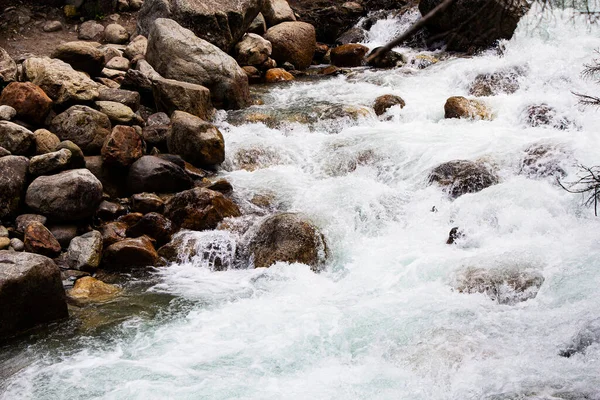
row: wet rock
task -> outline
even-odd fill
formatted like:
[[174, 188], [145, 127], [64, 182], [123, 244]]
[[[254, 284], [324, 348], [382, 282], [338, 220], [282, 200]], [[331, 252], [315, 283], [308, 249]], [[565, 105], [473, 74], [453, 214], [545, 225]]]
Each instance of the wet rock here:
[[86, 74], [74, 70], [69, 64], [57, 59], [43, 58], [28, 58], [23, 64], [23, 69], [25, 78], [41, 88], [56, 104], [61, 105], [66, 103], [79, 102], [87, 102], [95, 99], [98, 95], [98, 84], [89, 78]]
[[0, 104], [7, 105], [13, 108], [16, 112], [16, 116], [20, 119], [30, 122], [37, 125], [43, 124], [48, 114], [52, 108], [52, 101], [41, 88], [29, 82], [12, 82], [2, 92], [0, 99]]
[[196, 232], [184, 231], [175, 235], [172, 241], [159, 249], [158, 252], [160, 256], [165, 258], [169, 262], [188, 262], [192, 261], [197, 266], [208, 268], [215, 271], [222, 271], [235, 267], [235, 260], [237, 244], [235, 240], [230, 233], [223, 231], [218, 231]]
[[8, 121], [0, 121], [0, 146], [16, 155], [25, 155], [29, 153], [33, 146], [34, 140], [34, 136], [32, 132], [21, 126]]
[[362, 66], [365, 62], [365, 56], [369, 50], [366, 46], [359, 44], [345, 44], [347, 45], [342, 45], [335, 48], [331, 51], [331, 60], [332, 64], [338, 67], [355, 67]]
[[436, 183], [444, 188], [444, 189], [453, 199], [467, 193], [476, 193], [488, 187], [498, 183], [498, 178], [485, 167], [475, 162], [464, 160], [455, 160], [441, 164], [432, 171], [429, 177], [429, 183]]
[[104, 52], [90, 42], [80, 41], [79, 41], [60, 44], [52, 53], [52, 58], [59, 59], [71, 65], [76, 70], [85, 72], [92, 76], [98, 76], [104, 67]]
[[4, 49], [0, 47], [0, 86], [7, 84], [16, 80], [17, 74], [17, 66], [14, 60], [10, 56]]
[[515, 92], [519, 89], [519, 78], [525, 71], [521, 68], [516, 67], [498, 71], [490, 74], [481, 74], [476, 77], [469, 90], [469, 94], [480, 97], [481, 96], [493, 96], [502, 93], [511, 94]]
[[175, 154], [179, 155], [185, 160], [194, 165], [203, 166], [213, 166], [224, 162], [225, 153], [224, 140], [222, 135], [216, 127], [193, 115], [179, 111], [173, 113], [171, 120], [172, 123], [171, 132], [167, 140], [169, 152]]
[[[458, 0], [450, 7], [439, 13], [425, 24], [432, 35], [442, 35], [447, 45], [447, 50], [454, 51], [466, 51], [472, 48], [485, 48], [491, 46], [499, 39], [510, 39], [514, 32], [520, 19], [529, 10], [529, 5], [526, 1], [510, 2], [496, 0], [487, 2], [483, 0]], [[426, 15], [440, 4], [443, 0], [424, 0], [419, 2], [419, 10], [422, 15]], [[473, 10], [485, 7], [485, 18], [472, 18]]]
[[106, 42], [114, 44], [126, 44], [128, 41], [130, 36], [126, 29], [122, 26], [118, 24], [113, 23], [106, 26], [104, 32], [104, 38]]
[[[277, 67], [277, 62], [274, 60], [270, 58], [268, 58], [264, 63], [257, 67], [263, 71]], [[286, 62], [282, 64], [288, 64], [290, 63]]]
[[402, 108], [404, 108], [405, 104], [404, 100], [401, 97], [393, 95], [383, 95], [376, 98], [374, 106], [375, 113], [379, 116], [384, 114], [388, 109], [394, 106], [398, 105]]
[[64, 225], [52, 225], [48, 226], [49, 230], [59, 243], [63, 249], [68, 247], [72, 239], [76, 237], [78, 233], [78, 227], [75, 225]]
[[51, 259], [40, 255], [6, 251], [0, 251], [0, 321], [0, 337], [11, 336], [41, 324], [69, 317], [59, 269]]
[[107, 138], [102, 148], [101, 154], [104, 164], [122, 167], [127, 167], [131, 165], [143, 155], [143, 145], [141, 136], [136, 131], [133, 127], [118, 125], [113, 128], [111, 133]]
[[116, 222], [110, 222], [103, 225], [99, 228], [102, 238], [103, 246], [106, 247], [123, 240], [127, 238], [126, 232], [128, 228], [127, 224], [118, 221]]
[[565, 153], [558, 147], [545, 144], [535, 144], [525, 149], [525, 154], [521, 162], [520, 174], [524, 175], [530, 178], [545, 178], [550, 177], [559, 178], [564, 177], [567, 175], [562, 166], [562, 162], [566, 157]]
[[455, 244], [457, 240], [464, 238], [464, 232], [458, 227], [454, 227], [449, 231], [449, 236], [446, 242], [446, 244]]
[[177, 229], [203, 230], [216, 228], [217, 224], [227, 217], [236, 217], [241, 215], [240, 211], [235, 203], [218, 192], [202, 188], [194, 188], [177, 194], [166, 202], [164, 215], [171, 220]]
[[125, 239], [111, 245], [104, 251], [102, 263], [103, 267], [107, 269], [118, 270], [129, 270], [138, 267], [143, 267], [154, 266], [158, 260], [158, 255], [150, 239], [146, 236], [132, 239]]
[[263, 221], [258, 230], [250, 240], [248, 248], [254, 264], [255, 268], [266, 268], [279, 261], [283, 262], [308, 264], [314, 270], [318, 270], [323, 266], [327, 252], [325, 239], [321, 232], [309, 221], [299, 215], [291, 213], [284, 213], [270, 217]]
[[245, 66], [241, 68], [245, 71], [245, 72], [248, 77], [249, 81], [251, 84], [255, 84], [260, 82], [262, 77], [261, 73], [256, 67], [252, 66]]
[[60, 143], [60, 139], [55, 135], [51, 132], [45, 129], [39, 129], [34, 132], [35, 152], [38, 155], [49, 153], [55, 150], [56, 146]]
[[26, 197], [26, 204], [35, 211], [53, 219], [69, 221], [87, 218], [92, 216], [102, 199], [102, 184], [88, 169], [77, 169], [63, 172], [55, 175], [39, 177], [33, 181], [27, 190]]
[[131, 196], [132, 206], [132, 211], [141, 213], [145, 214], [153, 212], [162, 213], [164, 206], [164, 201], [160, 197], [153, 193], [138, 193]]
[[[387, 69], [392, 68], [401, 67], [404, 63], [404, 59], [403, 55], [392, 50], [385, 53], [385, 55], [376, 58], [372, 60], [368, 61], [368, 65], [375, 68]], [[370, 55], [378, 51], [381, 47], [373, 49]]]
[[103, 221], [109, 221], [114, 220], [121, 216], [126, 214], [127, 212], [126, 208], [123, 206], [121, 204], [105, 200], [103, 200], [98, 207], [96, 211], [96, 217]]
[[78, 39], [83, 40], [90, 40], [100, 42], [103, 38], [105, 29], [103, 25], [96, 22], [96, 21], [91, 20], [82, 23], [78, 29]]
[[59, 255], [61, 250], [61, 247], [59, 243], [48, 229], [41, 223], [36, 221], [33, 221], [27, 225], [24, 231], [24, 245], [25, 251], [32, 253], [40, 254], [48, 257], [53, 258]]
[[54, 21], [48, 21], [42, 26], [42, 30], [45, 32], [55, 32], [59, 31], [63, 29], [63, 26], [61, 22], [56, 20], [52, 20]]
[[10, 238], [10, 247], [16, 251], [19, 252], [24, 251], [24, 244], [20, 239], [16, 238], [12, 238], [11, 240]]
[[98, 111], [108, 116], [109, 120], [117, 124], [130, 124], [140, 122], [138, 117], [131, 108], [123, 104], [117, 102], [107, 101], [96, 101], [95, 106], [97, 107]]
[[245, 35], [239, 43], [235, 47], [236, 60], [240, 66], [254, 66], [263, 64], [271, 55], [272, 51], [272, 46], [269, 41], [256, 34], [250, 33]]
[[69, 247], [67, 253], [67, 263], [69, 268], [84, 271], [93, 271], [99, 267], [101, 261], [103, 246], [103, 237], [101, 233], [97, 231], [91, 231], [81, 236], [77, 236], [70, 241]]
[[147, 49], [147, 44], [148, 42], [146, 37], [141, 35], [136, 35], [127, 46], [124, 52], [124, 56], [131, 60], [137, 57], [141, 56], [145, 56]]
[[147, 235], [156, 240], [157, 245], [162, 245], [169, 242], [174, 232], [174, 227], [170, 220], [158, 213], [152, 212], [143, 216], [143, 218], [134, 225], [127, 229], [127, 237], [139, 237], [145, 235]]
[[290, 81], [294, 80], [294, 76], [285, 70], [280, 68], [272, 68], [267, 71], [265, 75], [265, 83], [272, 83]]
[[147, 37], [152, 28], [152, 23], [158, 18], [171, 18], [184, 27], [191, 30], [194, 34], [218, 47], [228, 53], [248, 29], [250, 25], [261, 9], [263, 1], [259, 0], [226, 0], [196, 1], [186, 0], [182, 1], [168, 0], [146, 0], [138, 15], [138, 32]]
[[0, 108], [0, 120], [10, 121], [11, 120], [16, 116], [17, 112], [13, 107], [6, 105], [1, 105]]
[[424, 69], [429, 67], [439, 62], [439, 59], [431, 55], [427, 54], [420, 54], [411, 59], [410, 61], [410, 65], [418, 69]]
[[544, 281], [544, 277], [537, 271], [529, 269], [525, 269], [521, 270], [514, 267], [496, 267], [488, 269], [470, 267], [458, 272], [452, 287], [459, 292], [468, 294], [479, 293], [485, 294], [500, 304], [513, 305], [520, 302], [535, 298]]
[[130, 213], [119, 217], [117, 221], [120, 222], [125, 223], [128, 229], [136, 224], [142, 219], [144, 215], [140, 213]]
[[55, 117], [51, 122], [50, 129], [62, 140], [68, 140], [73, 142], [87, 154], [99, 154], [104, 142], [111, 131], [111, 124], [107, 115], [101, 112], [86, 106], [80, 105], [75, 105]]
[[310, 24], [303, 22], [284, 22], [270, 28], [264, 36], [272, 45], [272, 58], [282, 65], [285, 62], [290, 62], [299, 70], [304, 70], [310, 66], [316, 49], [316, 43], [315, 28]]
[[541, 104], [536, 104], [528, 106], [524, 113], [524, 119], [526, 124], [532, 127], [549, 126], [561, 130], [576, 128], [575, 123], [566, 117], [560, 116], [555, 108], [543, 103]]
[[74, 287], [67, 292], [67, 295], [70, 301], [73, 301], [77, 304], [94, 303], [105, 302], [113, 299], [122, 291], [116, 286], [108, 284], [90, 276], [85, 276], [80, 278], [75, 282]]
[[29, 161], [26, 157], [9, 155], [0, 158], [0, 192], [0, 219], [9, 218], [14, 217], [17, 213], [22, 202], [27, 183]]
[[16, 218], [15, 223], [16, 227], [16, 231], [21, 234], [24, 234], [25, 230], [30, 223], [36, 222], [45, 225], [47, 221], [47, 219], [45, 216], [36, 214], [21, 214]]
[[109, 69], [119, 70], [122, 71], [126, 71], [130, 69], [130, 63], [128, 59], [124, 57], [117, 56], [112, 58], [106, 63], [105, 67]]
[[341, 45], [345, 44], [358, 43], [365, 41], [368, 32], [361, 27], [353, 27], [341, 35], [336, 39], [335, 44]]
[[55, 147], [55, 151], [59, 151], [64, 149], [70, 151], [71, 155], [68, 167], [71, 169], [85, 168], [86, 166], [85, 158], [82, 151], [77, 145], [70, 141], [66, 140], [61, 142]]
[[245, 107], [250, 104], [250, 98], [248, 80], [244, 72], [234, 59], [210, 43], [195, 36], [191, 31], [181, 27], [174, 21], [162, 18], [155, 21], [148, 40], [148, 47], [146, 57], [149, 63], [165, 78], [197, 84], [207, 87], [211, 91], [212, 101], [216, 107], [228, 109], [236, 109]]
[[131, 166], [128, 176], [128, 186], [131, 194], [147, 192], [168, 193], [173, 193], [188, 189], [192, 186], [192, 181], [181, 167], [171, 162], [155, 156], [143, 156]]
[[600, 343], [600, 318], [598, 319], [594, 319], [585, 324], [574, 336], [566, 347], [559, 352], [559, 355], [563, 357], [570, 357], [576, 354], [585, 352], [588, 347], [594, 344]]
[[101, 88], [99, 91], [99, 95], [98, 100], [101, 101], [117, 102], [126, 106], [135, 111], [139, 110], [141, 98], [139, 93], [135, 91], [126, 90], [113, 88]]
[[478, 100], [473, 100], [460, 96], [456, 96], [448, 98], [448, 99], [444, 107], [445, 113], [445, 118], [453, 118], [474, 119], [491, 120], [493, 116], [489, 108], [482, 102]]
[[266, 22], [262, 13], [259, 13], [249, 26], [247, 30], [247, 33], [253, 33], [261, 36], [265, 34], [267, 30]]
[[29, 171], [33, 176], [46, 175], [58, 172], [67, 168], [69, 165], [72, 155], [70, 151], [66, 149], [35, 156], [30, 159]]
[[208, 88], [200, 85], [168, 79], [159, 79], [154, 82], [153, 92], [157, 110], [163, 111], [170, 114], [178, 110], [194, 115], [205, 120], [210, 120], [214, 113], [211, 100], [211, 94]]

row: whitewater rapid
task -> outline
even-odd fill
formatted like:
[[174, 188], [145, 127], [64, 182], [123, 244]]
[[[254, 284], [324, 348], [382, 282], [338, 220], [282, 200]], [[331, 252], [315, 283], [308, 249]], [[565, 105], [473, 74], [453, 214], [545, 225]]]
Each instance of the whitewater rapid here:
[[[536, 8], [522, 21], [513, 39], [503, 44], [503, 53], [494, 50], [469, 58], [447, 58], [425, 69], [405, 68], [382, 71], [361, 71], [324, 80], [299, 81], [270, 89], [255, 110], [307, 109], [321, 102], [370, 107], [378, 95], [397, 94], [407, 103], [381, 119], [370, 113], [354, 121], [305, 125], [290, 123], [273, 129], [259, 122], [234, 126], [221, 114], [219, 126], [225, 137], [227, 159], [220, 174], [234, 185], [237, 201], [251, 211], [250, 200], [258, 196], [269, 198], [274, 210], [302, 212], [317, 224], [327, 238], [330, 256], [326, 271], [315, 275], [307, 266], [280, 263], [267, 270], [233, 270], [214, 272], [197, 260], [163, 268], [141, 291], [155, 303], [103, 329], [77, 334], [54, 333], [14, 349], [0, 349], [0, 399], [442, 399], [600, 399], [600, 346], [596, 344], [568, 359], [557, 353], [585, 323], [600, 316], [600, 229], [592, 209], [583, 206], [581, 196], [567, 193], [550, 178], [532, 178], [519, 173], [526, 148], [537, 143], [560, 148], [561, 166], [571, 180], [577, 177], [577, 164], [598, 165], [600, 111], [581, 108], [572, 92], [599, 93], [600, 85], [581, 77], [583, 64], [591, 62], [600, 43], [600, 29], [571, 17], [569, 11], [558, 11], [541, 20]], [[546, 279], [534, 299], [504, 306], [481, 294], [462, 294], [452, 290], [452, 280], [464, 267], [535, 269]], [[443, 105], [449, 96], [466, 95], [475, 76], [514, 66], [525, 67], [518, 92], [484, 98], [496, 114], [493, 121], [445, 120]], [[450, 201], [439, 187], [426, 185], [429, 171], [441, 163], [456, 159], [480, 160], [496, 171], [501, 183]], [[526, 127], [523, 111], [533, 103], [548, 103], [576, 124], [569, 130], [547, 127]], [[371, 48], [384, 43], [392, 34], [405, 28], [412, 18], [383, 20], [372, 26], [367, 43]], [[260, 148], [259, 166], [252, 171], [239, 169], [238, 153]], [[467, 235], [457, 246], [446, 245], [449, 230], [459, 225]], [[411, 59], [418, 51], [400, 48]]]

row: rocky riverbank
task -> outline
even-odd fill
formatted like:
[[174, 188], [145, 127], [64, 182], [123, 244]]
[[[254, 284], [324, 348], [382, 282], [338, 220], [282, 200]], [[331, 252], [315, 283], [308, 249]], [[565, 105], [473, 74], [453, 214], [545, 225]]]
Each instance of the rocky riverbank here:
[[[7, 8], [2, 17], [2, 29], [13, 32], [7, 42], [10, 52], [0, 48], [0, 303], [1, 337], [6, 338], [68, 315], [67, 302], [78, 306], [119, 296], [120, 288], [96, 278], [113, 274], [133, 274], [155, 267], [165, 267], [184, 256], [191, 257], [199, 250], [190, 243], [188, 231], [223, 230], [235, 236], [235, 259], [211, 261], [210, 269], [268, 267], [277, 261], [305, 263], [317, 272], [327, 264], [327, 238], [308, 217], [292, 213], [274, 213], [267, 207], [250, 207], [218, 173], [227, 151], [221, 131], [211, 122], [220, 109], [238, 110], [240, 120], [278, 124], [280, 116], [259, 115], [244, 111], [261, 100], [251, 95], [250, 84], [274, 84], [301, 79], [323, 79], [352, 72], [352, 68], [399, 68], [409, 61], [401, 54], [393, 52], [367, 65], [368, 48], [349, 32], [360, 19], [381, 8], [405, 12], [416, 4], [384, 2], [334, 2], [326, 7], [307, 1], [261, 0], [192, 2], [180, 9], [168, 0], [118, 1], [110, 8], [101, 10], [91, 2], [70, 2], [58, 8], [19, 5]], [[497, 176], [480, 162], [454, 160], [431, 171], [429, 182], [440, 185], [453, 198], [483, 189], [498, 182]], [[379, 97], [371, 109], [329, 108], [305, 123], [371, 113], [386, 119], [387, 110], [406, 106], [402, 97], [388, 95]], [[471, 93], [475, 97], [516, 90], [522, 70], [513, 70], [477, 77]], [[446, 118], [492, 119], [495, 113], [479, 98], [451, 97], [445, 105]], [[528, 116], [532, 124], [556, 124], [552, 108], [533, 104]], [[40, 46], [27, 47], [27, 54], [14, 45], [26, 35], [41, 35]], [[412, 64], [422, 69], [440, 60], [424, 57], [411, 60]], [[470, 41], [465, 35], [457, 51], [491, 44]], [[499, 32], [492, 40], [512, 35], [512, 30]], [[101, 20], [85, 20], [94, 9]], [[460, 291], [486, 291], [468, 286]], [[445, 19], [460, 18], [462, 10]], [[302, 122], [306, 114], [290, 117]], [[543, 279], [531, 279], [538, 288]], [[529, 284], [514, 290], [529, 290]]]

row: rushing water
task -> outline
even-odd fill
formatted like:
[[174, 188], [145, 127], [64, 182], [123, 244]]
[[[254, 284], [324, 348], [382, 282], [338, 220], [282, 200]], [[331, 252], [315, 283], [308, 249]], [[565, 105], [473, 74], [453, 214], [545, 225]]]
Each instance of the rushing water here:
[[[270, 88], [256, 112], [306, 111], [318, 103], [370, 106], [377, 96], [388, 93], [401, 95], [407, 104], [380, 119], [368, 112], [355, 121], [348, 119], [304, 125], [294, 122], [271, 128], [261, 123], [231, 126], [222, 115], [220, 126], [226, 139], [227, 159], [222, 174], [235, 185], [238, 201], [251, 211], [250, 200], [262, 195], [275, 209], [299, 211], [310, 217], [326, 235], [331, 255], [326, 271], [316, 275], [306, 266], [280, 263], [267, 270], [211, 271], [203, 260], [193, 259], [161, 270], [151, 281], [128, 285], [126, 302], [84, 310], [93, 326], [104, 312], [120, 314], [116, 321], [93, 329], [76, 329], [68, 322], [41, 336], [0, 350], [0, 399], [332, 399], [600, 399], [600, 345], [591, 345], [585, 353], [566, 358], [557, 354], [584, 324], [600, 316], [600, 230], [592, 209], [582, 206], [582, 197], [565, 192], [552, 180], [520, 174], [525, 149], [537, 143], [554, 147], [569, 181], [577, 177], [576, 164], [598, 164], [600, 111], [580, 108], [572, 92], [595, 93], [600, 86], [580, 76], [584, 63], [591, 61], [600, 42], [600, 31], [560, 11], [541, 19], [535, 9], [521, 24], [514, 38], [505, 44], [503, 56], [494, 51], [470, 58], [447, 58], [423, 70], [407, 67], [391, 71], [365, 71], [323, 80], [299, 82]], [[463, 294], [451, 289], [453, 280], [467, 267], [538, 271], [545, 279], [536, 298], [510, 305], [499, 304], [483, 294]], [[444, 120], [443, 102], [451, 95], [466, 95], [475, 75], [515, 66], [525, 68], [518, 92], [485, 98], [496, 114], [493, 121]], [[440, 163], [455, 159], [482, 160], [500, 176], [500, 184], [451, 202], [438, 187], [426, 185], [428, 172]], [[547, 103], [575, 124], [568, 130], [525, 126], [524, 109], [534, 103]], [[380, 45], [411, 20], [384, 20], [372, 26], [368, 45]], [[457, 245], [445, 245], [450, 228], [460, 225], [468, 236]], [[255, 154], [252, 171], [240, 169], [240, 154]], [[201, 236], [228, 242], [226, 233]], [[410, 59], [417, 53], [403, 48]]]

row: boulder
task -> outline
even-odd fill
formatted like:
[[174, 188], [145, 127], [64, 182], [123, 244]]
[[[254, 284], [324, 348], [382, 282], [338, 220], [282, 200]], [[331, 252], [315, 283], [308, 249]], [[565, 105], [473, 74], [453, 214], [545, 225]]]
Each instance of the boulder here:
[[126, 44], [128, 41], [130, 36], [126, 29], [122, 26], [115, 23], [113, 23], [106, 26], [104, 32], [104, 38], [107, 43], [118, 44]]
[[123, 104], [118, 102], [108, 101], [96, 101], [95, 105], [98, 111], [108, 116], [109, 120], [117, 124], [129, 124], [141, 122], [139, 118], [131, 108]]
[[493, 119], [493, 115], [489, 108], [482, 102], [478, 100], [470, 99], [460, 96], [455, 96], [447, 99], [444, 107], [445, 113], [445, 118], [479, 119], [484, 120], [489, 120]]
[[67, 253], [67, 265], [72, 269], [87, 271], [93, 271], [99, 267], [102, 255], [103, 245], [103, 235], [98, 231], [92, 231], [83, 235], [73, 238], [70, 242]]
[[479, 293], [485, 294], [500, 304], [513, 305], [520, 302], [535, 298], [539, 290], [545, 279], [538, 271], [527, 269], [520, 269], [515, 267], [507, 268], [498, 267], [486, 269], [487, 268], [476, 268], [470, 267], [458, 272], [453, 283], [453, 288], [459, 292], [468, 294]]
[[72, 154], [68, 149], [62, 149], [57, 151], [35, 156], [30, 159], [29, 170], [30, 174], [34, 176], [45, 175], [58, 172], [67, 168], [71, 160]]
[[52, 101], [41, 88], [29, 82], [13, 82], [6, 87], [2, 92], [0, 98], [0, 104], [11, 106], [15, 109], [17, 118], [38, 125], [43, 124], [48, 114], [52, 108]]
[[26, 197], [26, 203], [31, 209], [52, 219], [68, 221], [77, 220], [91, 217], [102, 200], [102, 184], [88, 169], [77, 169], [62, 172], [55, 175], [39, 177], [33, 181], [27, 190]]
[[323, 265], [327, 256], [327, 247], [324, 237], [317, 227], [305, 218], [297, 214], [289, 213], [284, 213], [269, 217], [261, 223], [258, 229], [249, 240], [248, 250], [255, 268], [266, 268], [277, 262], [302, 263], [308, 265], [314, 270], [319, 270]]
[[269, 27], [274, 26], [283, 22], [290, 21], [297, 21], [293, 11], [286, 0], [265, 0], [261, 12], [266, 22]]
[[[514, 32], [521, 17], [526, 14], [530, 6], [529, 2], [522, 0], [517, 1], [497, 0], [456, 0], [448, 7], [426, 23], [427, 30], [438, 38], [442, 36], [449, 51], [467, 51], [473, 48], [485, 48], [490, 46], [500, 39], [510, 39]], [[420, 0], [419, 9], [422, 15], [426, 15], [444, 0]], [[481, 10], [480, 15], [474, 14], [474, 10]]]
[[153, 92], [157, 110], [167, 112], [169, 115], [178, 110], [194, 115], [207, 121], [212, 118], [214, 111], [211, 100], [211, 94], [208, 88], [200, 85], [168, 79], [158, 79], [154, 81]]
[[159, 18], [169, 18], [175, 20], [182, 26], [189, 29], [201, 38], [211, 43], [226, 52], [230, 51], [248, 29], [251, 24], [262, 8], [263, 0], [145, 0], [143, 6], [138, 15], [138, 33], [147, 36], [152, 29], [153, 22]]
[[146, 37], [141, 35], [136, 35], [127, 46], [124, 51], [124, 56], [131, 60], [137, 57], [141, 56], [145, 56], [147, 49], [147, 44], [148, 42]]
[[365, 62], [365, 57], [369, 50], [366, 46], [359, 44], [346, 44], [334, 48], [331, 52], [331, 60], [332, 64], [338, 67], [355, 67], [362, 66]]
[[100, 75], [105, 63], [104, 58], [104, 52], [89, 42], [81, 41], [62, 43], [53, 51], [52, 58], [59, 59], [71, 65], [75, 70], [82, 71], [93, 77]]
[[0, 322], [0, 338], [11, 336], [41, 324], [63, 319], [69, 316], [59, 269], [52, 260], [44, 256], [28, 253], [22, 253], [6, 251], [0, 251]]
[[16, 155], [25, 155], [31, 152], [34, 142], [34, 136], [32, 132], [21, 126], [8, 121], [0, 121], [0, 146]]
[[295, 66], [298, 70], [304, 70], [310, 66], [316, 49], [316, 43], [315, 28], [311, 25], [305, 22], [284, 22], [270, 28], [264, 36], [272, 45], [272, 58], [282, 65], [285, 62], [289, 62]]
[[155, 156], [143, 156], [130, 167], [127, 184], [131, 194], [147, 192], [168, 193], [173, 193], [188, 189], [192, 186], [192, 181], [183, 168], [174, 163]]
[[283, 69], [279, 68], [272, 68], [267, 71], [265, 75], [265, 83], [274, 83], [279, 82], [290, 81], [294, 80], [294, 76], [288, 72]]
[[93, 20], [83, 22], [78, 29], [78, 39], [83, 40], [102, 41], [104, 32], [105, 29], [103, 25]]
[[127, 229], [127, 237], [138, 237], [146, 235], [156, 240], [157, 245], [160, 246], [169, 242], [174, 232], [174, 228], [172, 222], [160, 214], [153, 212], [143, 215], [143, 218], [131, 227]]
[[111, 133], [107, 138], [102, 148], [101, 154], [104, 164], [122, 167], [127, 167], [131, 165], [143, 155], [143, 145], [141, 136], [136, 131], [133, 127], [118, 125], [113, 128]]
[[171, 120], [172, 121], [171, 132], [167, 140], [169, 152], [175, 154], [179, 155], [185, 160], [194, 165], [203, 166], [213, 166], [222, 163], [225, 157], [225, 147], [223, 137], [221, 133], [214, 125], [210, 124], [199, 118], [187, 113], [181, 111], [177, 111], [173, 113]]
[[60, 143], [60, 139], [55, 135], [51, 132], [45, 129], [38, 129], [33, 133], [34, 137], [35, 147], [35, 153], [38, 155], [49, 153], [55, 150], [56, 146]]
[[26, 226], [24, 232], [24, 245], [25, 251], [32, 253], [40, 254], [48, 257], [53, 258], [59, 255], [61, 251], [61, 247], [59, 243], [49, 230], [41, 223], [36, 221], [33, 221]]
[[26, 157], [9, 155], [0, 158], [0, 192], [0, 219], [11, 218], [16, 215], [22, 202], [23, 196], [25, 192], [27, 183], [29, 161]]
[[215, 229], [219, 222], [228, 217], [237, 217], [241, 215], [240, 211], [236, 204], [221, 193], [207, 189], [201, 188], [194, 188], [177, 194], [166, 202], [164, 215], [171, 220], [177, 230], [181, 229], [200, 230]]
[[29, 58], [23, 64], [23, 69], [25, 78], [41, 88], [56, 104], [61, 105], [67, 103], [93, 101], [98, 95], [98, 89], [99, 85], [82, 72], [76, 71], [68, 64], [58, 59], [42, 58]]
[[13, 107], [6, 105], [0, 105], [0, 120], [10, 121], [11, 120], [16, 116], [17, 112]]
[[4, 49], [0, 47], [0, 88], [5, 85], [16, 80], [17, 76], [17, 66], [14, 60], [10, 56]]
[[118, 270], [129, 270], [133, 268], [153, 266], [157, 263], [159, 257], [150, 239], [146, 236], [142, 236], [138, 238], [125, 239], [109, 246], [104, 251], [102, 262], [103, 267], [107, 269]]
[[124, 105], [135, 111], [139, 110], [141, 98], [139, 93], [135, 91], [126, 90], [114, 88], [101, 88], [99, 91], [98, 101], [103, 101], [116, 102]]
[[73, 301], [77, 304], [83, 304], [92, 302], [94, 303], [105, 302], [112, 299], [118, 295], [121, 291], [117, 286], [105, 283], [97, 279], [90, 276], [85, 276], [76, 280], [74, 287], [67, 292], [67, 295], [70, 301]]
[[210, 43], [195, 36], [190, 30], [183, 28], [174, 21], [162, 18], [155, 21], [149, 36], [146, 58], [159, 74], [166, 78], [192, 83], [204, 86], [210, 90], [213, 104], [219, 108], [233, 109], [242, 108], [250, 104], [250, 96], [247, 76], [234, 59]]
[[51, 122], [50, 129], [62, 140], [68, 140], [73, 142], [87, 154], [98, 154], [104, 142], [111, 131], [111, 124], [107, 115], [101, 112], [86, 106], [80, 105], [75, 105], [55, 117]]
[[469, 94], [475, 96], [491, 96], [503, 93], [510, 94], [516, 92], [519, 88], [519, 77], [525, 73], [524, 69], [519, 67], [513, 67], [494, 72], [495, 73], [481, 74], [477, 75], [470, 87]]
[[375, 101], [374, 106], [375, 113], [379, 116], [384, 114], [388, 109], [394, 106], [398, 105], [402, 108], [404, 108], [405, 104], [404, 100], [400, 97], [395, 95], [383, 95], [378, 97]]
[[454, 160], [442, 164], [435, 168], [429, 176], [429, 183], [436, 183], [444, 188], [444, 189], [453, 199], [467, 193], [476, 193], [488, 187], [498, 183], [498, 177], [481, 164], [466, 160]]
[[138, 193], [131, 196], [131, 205], [132, 211], [137, 212], [144, 214], [155, 212], [158, 213], [162, 213], [164, 208], [164, 201], [160, 197], [153, 193]]
[[244, 66], [254, 66], [263, 64], [271, 56], [272, 50], [271, 43], [257, 34], [250, 33], [245, 35], [240, 42], [236, 44], [235, 49], [236, 59], [239, 65]]
[[103, 246], [106, 247], [123, 240], [127, 238], [126, 233], [128, 228], [127, 224], [117, 221], [115, 222], [110, 222], [103, 225], [99, 228], [99, 230], [102, 236]]
[[[404, 56], [400, 53], [391, 50], [386, 52], [383, 56], [379, 56], [367, 62], [368, 65], [375, 68], [386, 69], [399, 67], [403, 66], [404, 62]], [[379, 47], [372, 50], [369, 56], [374, 53], [378, 51], [382, 48]]]

